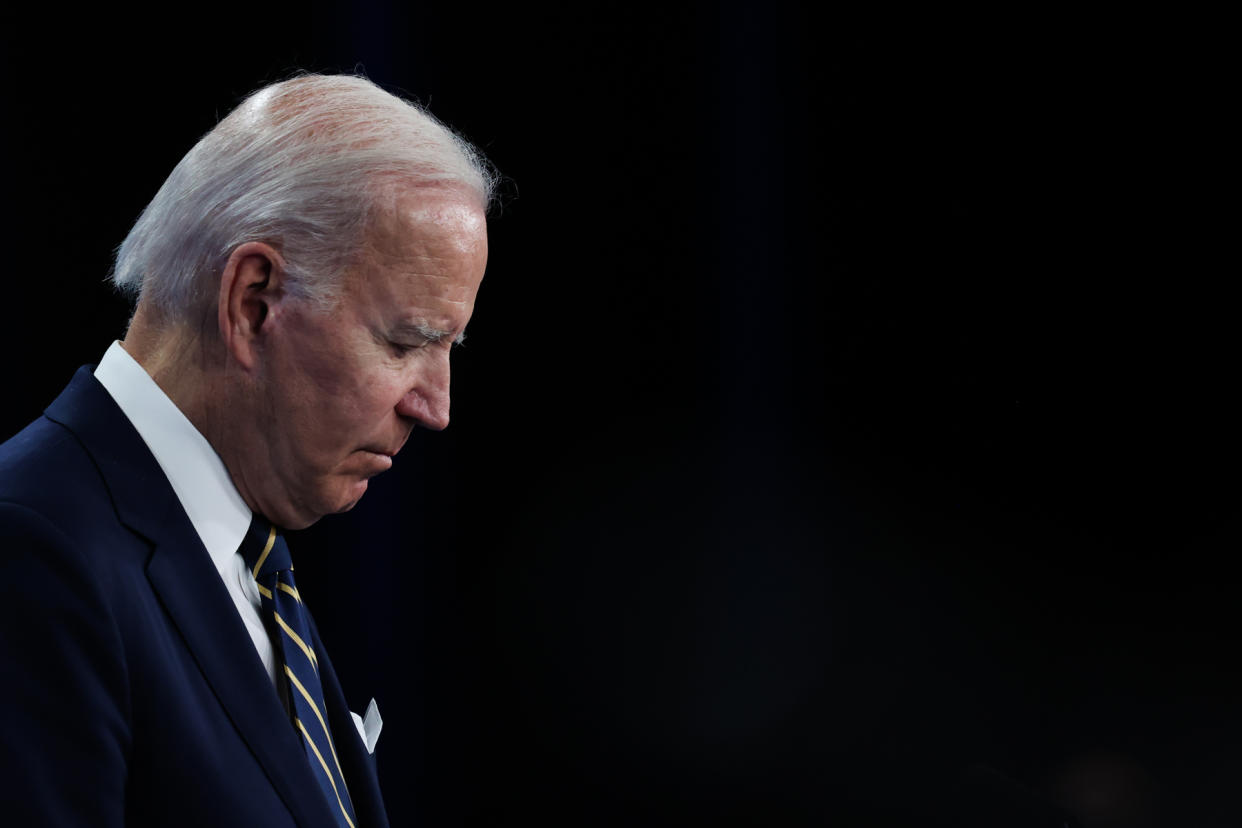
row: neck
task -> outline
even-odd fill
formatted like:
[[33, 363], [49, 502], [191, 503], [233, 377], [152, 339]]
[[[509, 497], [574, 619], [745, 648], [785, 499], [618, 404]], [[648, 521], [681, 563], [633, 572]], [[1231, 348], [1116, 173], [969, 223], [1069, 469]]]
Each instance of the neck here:
[[209, 372], [209, 357], [203, 335], [192, 326], [156, 312], [145, 303], [140, 303], [131, 322], [122, 346], [144, 369], [164, 392], [204, 435], [207, 416], [205, 405], [206, 376]]
[[226, 428], [226, 423], [238, 423], [246, 402], [245, 395], [239, 393], [239, 367], [230, 360], [222, 344], [207, 327], [170, 319], [140, 303], [121, 346], [143, 367], [159, 387], [207, 440], [223, 461], [240, 493], [253, 510], [255, 506], [240, 479], [237, 458], [245, 447], [232, 445], [238, 430]]

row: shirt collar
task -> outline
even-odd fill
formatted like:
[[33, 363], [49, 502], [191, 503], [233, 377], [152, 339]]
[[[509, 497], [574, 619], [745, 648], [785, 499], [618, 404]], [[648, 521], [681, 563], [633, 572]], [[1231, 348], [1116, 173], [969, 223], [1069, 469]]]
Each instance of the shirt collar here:
[[223, 462], [207, 440], [139, 364], [115, 341], [105, 353], [94, 374], [133, 425], [159, 464], [217, 569], [226, 580], [233, 575], [235, 557], [253, 514], [236, 489]]

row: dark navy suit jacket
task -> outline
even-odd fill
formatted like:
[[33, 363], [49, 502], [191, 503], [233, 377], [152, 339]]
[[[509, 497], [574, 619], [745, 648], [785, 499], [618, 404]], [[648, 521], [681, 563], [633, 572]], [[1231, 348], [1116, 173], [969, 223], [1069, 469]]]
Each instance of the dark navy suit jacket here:
[[[0, 822], [16, 825], [97, 826], [244, 826], [324, 828], [335, 825], [285, 711], [219, 575], [153, 455], [107, 392], [84, 367], [42, 417], [0, 447]], [[313, 644], [319, 655], [327, 715], [360, 827], [388, 825], [373, 763], [353, 724], [339, 683], [316, 631]]]

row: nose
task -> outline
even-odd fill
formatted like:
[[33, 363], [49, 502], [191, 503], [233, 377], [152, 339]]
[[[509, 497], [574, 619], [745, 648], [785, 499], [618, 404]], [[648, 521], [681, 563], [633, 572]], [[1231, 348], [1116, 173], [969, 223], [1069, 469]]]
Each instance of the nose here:
[[432, 360], [422, 364], [413, 382], [395, 407], [401, 417], [412, 419], [425, 428], [438, 431], [447, 427], [449, 423], [450, 399], [450, 373], [447, 349]]

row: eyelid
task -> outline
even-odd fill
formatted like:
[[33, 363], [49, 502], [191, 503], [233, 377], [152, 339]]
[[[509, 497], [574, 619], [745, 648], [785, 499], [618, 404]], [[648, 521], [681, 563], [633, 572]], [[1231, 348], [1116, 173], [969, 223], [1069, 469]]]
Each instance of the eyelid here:
[[425, 347], [426, 341], [415, 344], [390, 340], [390, 346], [401, 353], [405, 353]]
[[[433, 328], [429, 326], [420, 325], [411, 329], [407, 326], [401, 326], [402, 332], [391, 334], [388, 338], [393, 347], [404, 351], [420, 349], [429, 345], [445, 344], [454, 347], [463, 345], [467, 336], [464, 331], [454, 336], [451, 332]], [[417, 340], [417, 344], [410, 344], [404, 340], [408, 338]]]

